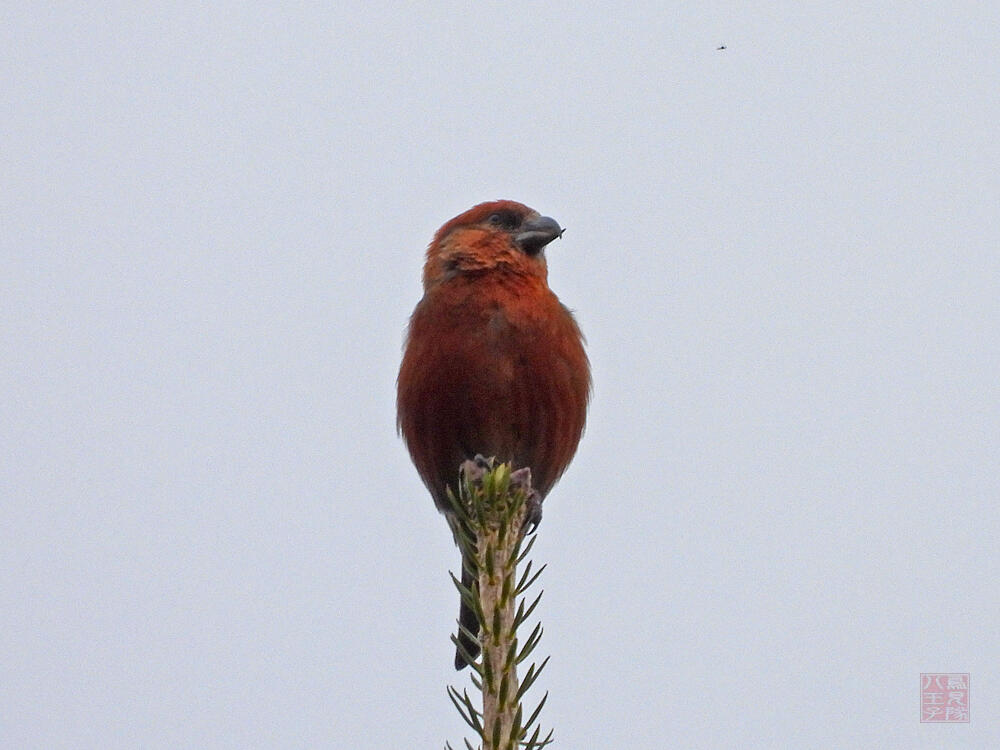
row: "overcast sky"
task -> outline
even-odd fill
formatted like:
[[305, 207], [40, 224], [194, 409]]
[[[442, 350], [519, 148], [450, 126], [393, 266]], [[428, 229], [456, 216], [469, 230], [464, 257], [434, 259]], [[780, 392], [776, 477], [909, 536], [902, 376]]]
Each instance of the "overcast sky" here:
[[[990, 2], [594, 4], [213, 3], [8, 3], [0, 13], [0, 740], [2, 748], [382, 748], [458, 746], [465, 733], [444, 686], [469, 684], [451, 668], [458, 553], [395, 432], [394, 385], [406, 321], [420, 294], [422, 255], [437, 226], [481, 200], [513, 198], [557, 219], [568, 231], [548, 249], [550, 284], [581, 321], [596, 382], [587, 431], [573, 465], [548, 499], [533, 558], [545, 564], [541, 654], [553, 657], [538, 686], [551, 692], [541, 720], [563, 748], [988, 748], [1000, 746], [1000, 144], [1000, 5]], [[920, 724], [920, 672], [971, 673], [971, 724]]]

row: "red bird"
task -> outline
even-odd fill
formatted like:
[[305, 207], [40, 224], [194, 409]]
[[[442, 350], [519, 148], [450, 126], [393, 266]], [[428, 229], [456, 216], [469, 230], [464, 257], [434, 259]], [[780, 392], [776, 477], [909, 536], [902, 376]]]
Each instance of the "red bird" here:
[[[397, 424], [419, 473], [440, 511], [451, 516], [445, 488], [455, 491], [460, 463], [479, 454], [531, 469], [532, 485], [542, 500], [571, 462], [584, 428], [591, 381], [582, 335], [571, 313], [548, 287], [544, 247], [563, 234], [558, 223], [519, 203], [505, 200], [480, 204], [444, 224], [435, 235], [427, 251], [423, 275], [424, 295], [411, 317], [403, 359], [397, 383]], [[479, 632], [475, 614], [463, 604], [459, 620], [471, 633]], [[469, 654], [478, 654], [478, 645], [459, 635]], [[460, 652], [456, 655], [456, 670], [467, 664]], [[463, 581], [469, 586], [471, 577], [463, 564]]]

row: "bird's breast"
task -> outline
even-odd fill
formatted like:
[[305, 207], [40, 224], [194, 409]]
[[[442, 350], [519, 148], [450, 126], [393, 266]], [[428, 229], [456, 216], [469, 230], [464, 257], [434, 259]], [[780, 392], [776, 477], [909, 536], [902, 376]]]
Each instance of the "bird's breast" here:
[[399, 416], [401, 429], [424, 479], [432, 489], [452, 480], [461, 461], [478, 453], [532, 468], [536, 487], [544, 494], [569, 462], [582, 431], [589, 389], [589, 368], [575, 320], [546, 287], [515, 289], [481, 285], [462, 294], [460, 289], [426, 296], [412, 318], [399, 384]]

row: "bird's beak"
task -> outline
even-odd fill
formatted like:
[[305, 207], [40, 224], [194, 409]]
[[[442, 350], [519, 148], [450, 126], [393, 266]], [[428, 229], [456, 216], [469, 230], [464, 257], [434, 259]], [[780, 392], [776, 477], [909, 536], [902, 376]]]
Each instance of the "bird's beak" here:
[[537, 216], [526, 221], [521, 225], [520, 230], [514, 237], [515, 241], [526, 254], [533, 255], [538, 253], [550, 242], [562, 236], [563, 230], [555, 220], [546, 216]]

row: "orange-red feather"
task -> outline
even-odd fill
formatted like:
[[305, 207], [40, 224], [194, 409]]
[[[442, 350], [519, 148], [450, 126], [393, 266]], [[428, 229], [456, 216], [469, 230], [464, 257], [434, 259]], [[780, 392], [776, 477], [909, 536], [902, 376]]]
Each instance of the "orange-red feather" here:
[[590, 389], [589, 365], [579, 328], [571, 314], [548, 287], [544, 257], [528, 257], [515, 246], [506, 233], [480, 227], [485, 218], [500, 209], [531, 211], [509, 200], [479, 205], [443, 225], [429, 247], [424, 273], [425, 294], [411, 317], [405, 352], [398, 380], [398, 425], [419, 473], [441, 509], [445, 508], [444, 488], [455, 483], [460, 463], [478, 454], [513, 462], [514, 468], [531, 467], [533, 487], [544, 497], [569, 464], [583, 432]]

